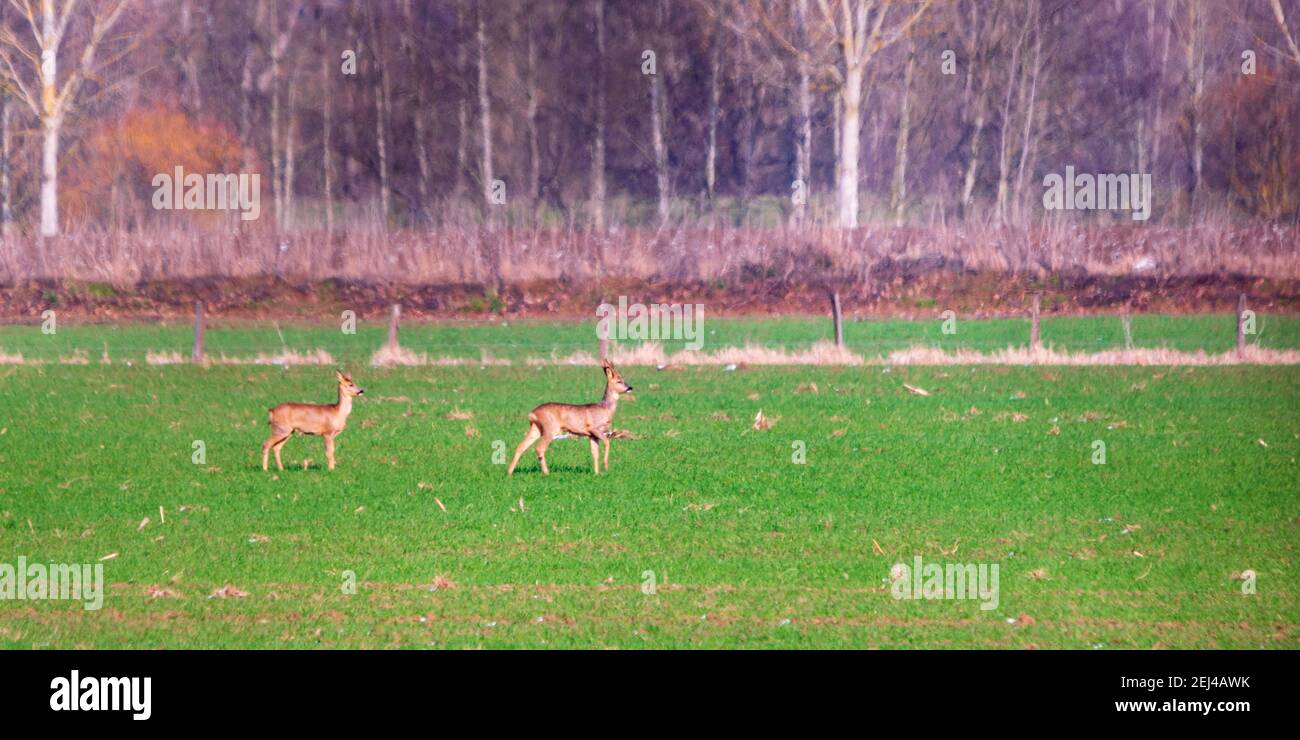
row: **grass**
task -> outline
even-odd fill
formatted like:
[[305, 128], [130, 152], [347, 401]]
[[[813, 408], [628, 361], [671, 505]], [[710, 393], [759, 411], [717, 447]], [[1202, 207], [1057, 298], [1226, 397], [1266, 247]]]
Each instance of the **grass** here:
[[[405, 322], [399, 335], [404, 349], [434, 357], [479, 359], [484, 355], [521, 364], [526, 358], [564, 358], [578, 351], [595, 352], [597, 343], [594, 318], [591, 323], [542, 321], [468, 321], [456, 323]], [[140, 324], [108, 325], [59, 323], [54, 334], [42, 334], [39, 319], [31, 324], [0, 325], [0, 354], [21, 354], [25, 359], [52, 362], [79, 355], [98, 363], [105, 351], [113, 362], [143, 362], [148, 352], [173, 352], [188, 359], [193, 340], [190, 324]], [[368, 364], [374, 351], [387, 341], [386, 319], [377, 317], [358, 321], [355, 334], [343, 334], [338, 325], [250, 323], [214, 320], [204, 336], [208, 356], [250, 357], [280, 353], [285, 347], [306, 354], [321, 348], [339, 362], [355, 368]], [[957, 320], [955, 334], [944, 334], [937, 312], [934, 320], [845, 320], [845, 346], [851, 351], [871, 358], [919, 345], [940, 348], [950, 353], [962, 350], [990, 352], [1029, 344], [1029, 319]], [[818, 317], [715, 318], [705, 313], [703, 325], [703, 351], [751, 344], [794, 350], [806, 350], [816, 342], [834, 339], [830, 320]], [[1141, 315], [1132, 318], [1134, 347], [1222, 353], [1235, 346], [1235, 320], [1230, 314], [1185, 316]], [[1042, 342], [1056, 350], [1080, 353], [1124, 348], [1121, 320], [1112, 316], [1049, 317], [1042, 322]], [[1252, 342], [1272, 349], [1300, 349], [1300, 315], [1260, 315]], [[684, 340], [662, 342], [669, 354], [684, 348]]]
[[[333, 400], [328, 368], [100, 366], [0, 366], [0, 561], [104, 562], [108, 587], [102, 611], [63, 601], [0, 601], [0, 647], [785, 647], [1296, 648], [1300, 633], [1296, 567], [1300, 368], [758, 367], [729, 372], [713, 366], [624, 372], [638, 394], [620, 405], [615, 423], [639, 438], [614, 441], [611, 473], [593, 477], [585, 441], [556, 441], [548, 456], [553, 474], [543, 479], [531, 452], [511, 480], [503, 472], [532, 405], [545, 400], [592, 400], [601, 381], [595, 368], [467, 366], [354, 371], [366, 391], [338, 443], [339, 469], [327, 472], [320, 439], [296, 436], [285, 448], [286, 472], [263, 473], [259, 460], [268, 407], [282, 400]], [[918, 554], [929, 562], [997, 564], [1001, 569], [999, 607], [984, 612], [977, 601], [899, 601], [890, 597], [889, 568]], [[1257, 594], [1246, 596], [1232, 574], [1250, 568], [1258, 573]], [[1095, 439], [1106, 443], [1106, 465], [1091, 464]], [[750, 425], [760, 408], [775, 425], [761, 432]], [[791, 462], [798, 441], [806, 445], [806, 465]], [[193, 463], [195, 440], [202, 440], [207, 459]], [[248, 596], [211, 598], [228, 585]], [[343, 593], [349, 572], [356, 575], [356, 594]], [[906, 391], [905, 383], [931, 391], [927, 398]], [[652, 571], [657, 593], [642, 593]]]

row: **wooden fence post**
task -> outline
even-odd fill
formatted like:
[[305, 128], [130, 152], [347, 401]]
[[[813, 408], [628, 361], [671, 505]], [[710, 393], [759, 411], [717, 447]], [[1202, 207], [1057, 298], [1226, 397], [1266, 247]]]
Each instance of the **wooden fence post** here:
[[834, 328], [835, 343], [836, 347], [842, 349], [844, 345], [843, 340], [841, 302], [838, 292], [832, 292], [832, 308]]
[[1123, 330], [1126, 351], [1131, 351], [1133, 347], [1131, 327], [1131, 318], [1126, 305], [1121, 315], [1121, 319]]
[[1035, 292], [1033, 296], [1030, 347], [1031, 351], [1037, 351], [1040, 346], [1040, 322], [1041, 292]]
[[602, 321], [597, 323], [599, 340], [599, 356], [602, 361], [608, 359], [609, 341], [609, 331], [607, 322]]
[[1247, 303], [1247, 297], [1245, 293], [1240, 293], [1236, 313], [1236, 351], [1239, 358], [1244, 356], [1246, 348], [1244, 328], [1243, 321]]
[[195, 364], [204, 362], [204, 345], [205, 323], [204, 309], [202, 301], [195, 301], [195, 313], [194, 332], [192, 354], [192, 360]]
[[398, 350], [398, 333], [401, 309], [400, 303], [393, 303], [391, 309], [390, 320], [388, 330], [388, 348], [394, 351]]

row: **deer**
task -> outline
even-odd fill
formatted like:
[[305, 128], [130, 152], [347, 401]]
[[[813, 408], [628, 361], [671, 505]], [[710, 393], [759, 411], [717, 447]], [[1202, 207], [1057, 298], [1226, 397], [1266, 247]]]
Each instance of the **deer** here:
[[535, 442], [542, 475], [549, 475], [545, 454], [552, 440], [561, 435], [585, 436], [589, 438], [595, 475], [600, 473], [599, 443], [603, 441], [605, 471], [609, 471], [609, 454], [612, 431], [611, 424], [620, 394], [631, 393], [632, 389], [608, 360], [602, 359], [601, 364], [606, 380], [605, 394], [600, 402], [592, 404], [545, 403], [534, 408], [528, 415], [529, 428], [524, 438], [518, 446], [507, 472], [511, 477], [521, 456]]
[[352, 409], [352, 399], [363, 394], [364, 390], [356, 385], [349, 374], [336, 370], [338, 384], [338, 401], [333, 404], [284, 403], [271, 408], [269, 412], [270, 434], [264, 442], [262, 450], [262, 465], [264, 471], [268, 469], [268, 454], [273, 449], [278, 470], [284, 470], [281, 458], [281, 449], [294, 432], [323, 436], [329, 470], [335, 470], [334, 438], [343, 431]]

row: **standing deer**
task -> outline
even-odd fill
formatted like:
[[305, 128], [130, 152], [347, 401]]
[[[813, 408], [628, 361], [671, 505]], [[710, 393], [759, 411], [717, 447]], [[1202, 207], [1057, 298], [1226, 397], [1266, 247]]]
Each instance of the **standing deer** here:
[[599, 474], [599, 441], [603, 441], [605, 470], [609, 471], [609, 453], [612, 430], [610, 425], [621, 393], [631, 393], [633, 389], [625, 383], [616, 369], [605, 359], [601, 363], [606, 379], [606, 387], [603, 399], [599, 403], [582, 405], [558, 403], [548, 403], [537, 406], [528, 416], [530, 426], [526, 435], [517, 448], [507, 472], [508, 476], [512, 474], [521, 456], [536, 441], [536, 451], [543, 476], [549, 474], [545, 454], [551, 440], [563, 434], [589, 437], [595, 474]]
[[334, 404], [284, 403], [269, 410], [270, 434], [263, 444], [263, 469], [268, 470], [268, 452], [273, 449], [278, 470], [284, 470], [281, 458], [281, 448], [295, 431], [309, 435], [321, 435], [324, 440], [329, 470], [335, 469], [334, 438], [343, 431], [352, 408], [352, 399], [365, 392], [352, 381], [350, 375], [336, 370], [338, 382], [338, 401]]

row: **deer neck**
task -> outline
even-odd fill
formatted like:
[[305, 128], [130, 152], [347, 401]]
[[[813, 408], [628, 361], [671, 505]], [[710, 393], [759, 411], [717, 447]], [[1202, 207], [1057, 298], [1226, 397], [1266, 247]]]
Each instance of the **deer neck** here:
[[341, 387], [338, 394], [338, 400], [335, 406], [336, 412], [336, 416], [341, 419], [346, 419], [352, 410], [352, 397], [344, 393]]
[[612, 417], [618, 402], [618, 395], [614, 390], [612, 386], [607, 384], [604, 395], [599, 405], [603, 409], [609, 412], [610, 417]]

